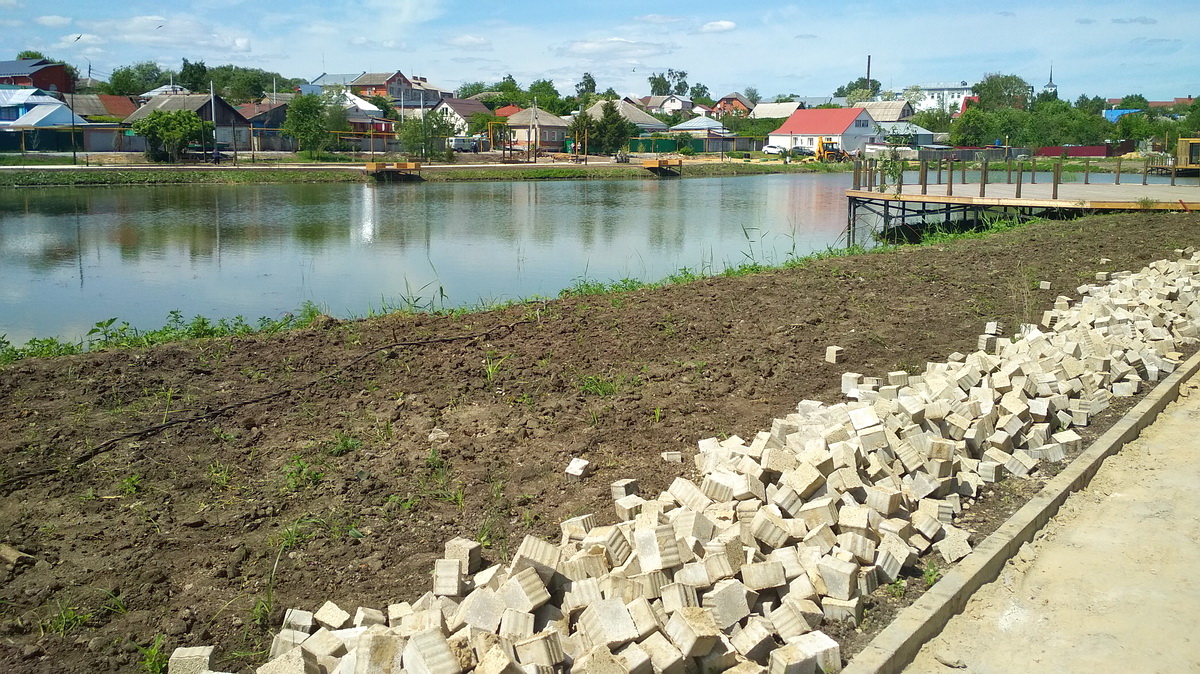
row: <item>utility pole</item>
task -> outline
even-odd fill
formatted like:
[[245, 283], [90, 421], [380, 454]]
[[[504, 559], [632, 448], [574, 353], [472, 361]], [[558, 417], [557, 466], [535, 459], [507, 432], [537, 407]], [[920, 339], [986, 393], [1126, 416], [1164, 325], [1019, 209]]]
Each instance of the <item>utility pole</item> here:
[[[871, 55], [868, 55], [867, 58], [866, 81], [866, 89], [870, 92], [872, 92], [871, 79]], [[867, 100], [873, 99], [873, 94], [872, 96]]]

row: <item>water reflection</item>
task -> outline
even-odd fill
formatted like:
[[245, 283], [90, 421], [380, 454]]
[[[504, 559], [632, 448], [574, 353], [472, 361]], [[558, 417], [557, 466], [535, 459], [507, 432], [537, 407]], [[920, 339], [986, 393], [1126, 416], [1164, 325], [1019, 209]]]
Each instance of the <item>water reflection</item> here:
[[385, 303], [444, 301], [449, 306], [535, 295], [552, 295], [583, 276], [606, 281], [627, 277], [659, 279], [684, 266], [712, 271], [751, 259], [773, 262], [836, 244], [845, 224], [846, 175], [783, 175], [740, 178], [648, 181], [523, 182], [412, 184], [195, 186], [0, 190], [0, 333], [19, 343], [33, 336], [77, 337], [97, 321], [116, 316], [140, 327], [157, 327], [172, 309], [211, 316], [277, 316], [310, 299], [338, 316], [360, 315]]

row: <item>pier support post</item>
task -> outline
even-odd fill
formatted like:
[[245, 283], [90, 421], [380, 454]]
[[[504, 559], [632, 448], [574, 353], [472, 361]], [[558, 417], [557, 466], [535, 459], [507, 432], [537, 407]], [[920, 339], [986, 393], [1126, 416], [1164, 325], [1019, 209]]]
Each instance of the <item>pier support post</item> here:
[[943, 158], [939, 157], [937, 161], [937, 169], [936, 184], [941, 184], [942, 180], [943, 162]]
[[1090, 184], [1090, 158], [1085, 158], [1084, 184], [1086, 185]]
[[1031, 185], [1036, 184], [1036, 156], [1032, 156], [1031, 160], [1030, 183]]
[[949, 164], [947, 173], [946, 190], [946, 196], [953, 196], [953, 179], [954, 161], [949, 159]]
[[1057, 200], [1058, 198], [1058, 190], [1061, 179], [1061, 173], [1062, 165], [1061, 161], [1053, 165], [1052, 178], [1052, 199]]
[[1118, 157], [1117, 159], [1115, 180], [1114, 185], [1121, 185], [1121, 170], [1122, 158]]
[[1015, 192], [1015, 198], [1019, 199], [1021, 198], [1023, 178], [1023, 161], [1018, 161], [1017, 176]]
[[1142, 184], [1143, 186], [1147, 185], [1147, 180], [1149, 164], [1149, 159], [1145, 159], [1143, 164], [1142, 179]]
[[986, 197], [986, 186], [988, 182], [988, 176], [989, 166], [988, 161], [985, 157], [981, 163], [980, 174], [980, 178], [979, 197]]
[[921, 195], [926, 195], [928, 186], [928, 162], [924, 160], [920, 162], [919, 176], [921, 191]]
[[1170, 185], [1175, 187], [1176, 183], [1176, 166], [1173, 162], [1171, 166], [1170, 181]]
[[965, 185], [967, 184], [966, 172], [968, 163], [965, 159], [961, 164], [960, 175], [960, 184]]
[[1006, 184], [1012, 184], [1012, 163], [1011, 159], [1006, 161]]
[[861, 190], [861, 178], [862, 164], [861, 160], [855, 159], [853, 165], [853, 190]]

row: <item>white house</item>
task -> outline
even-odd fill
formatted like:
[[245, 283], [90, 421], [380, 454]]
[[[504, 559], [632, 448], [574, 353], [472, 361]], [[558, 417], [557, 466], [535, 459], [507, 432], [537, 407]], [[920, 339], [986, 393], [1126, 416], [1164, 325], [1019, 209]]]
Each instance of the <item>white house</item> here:
[[689, 99], [675, 95], [668, 95], [664, 96], [648, 96], [641, 99], [642, 103], [649, 112], [657, 114], [665, 114], [669, 115], [682, 111], [690, 111], [694, 106], [693, 102]]
[[788, 149], [799, 147], [816, 149], [818, 139], [824, 138], [826, 142], [837, 142], [842, 150], [853, 153], [861, 150], [865, 144], [877, 140], [876, 124], [866, 109], [860, 108], [797, 109], [781, 127], [769, 135], [769, 143]]
[[480, 101], [468, 99], [446, 98], [440, 98], [431, 110], [431, 114], [443, 114], [453, 123], [457, 134], [461, 135], [467, 133], [470, 119], [474, 114], [481, 113], [490, 115], [491, 111]]
[[933, 110], [935, 109], [949, 111], [955, 106], [957, 110], [961, 111], [964, 97], [972, 95], [972, 87], [965, 80], [955, 83], [939, 83], [920, 85], [923, 97], [913, 105], [915, 111]]

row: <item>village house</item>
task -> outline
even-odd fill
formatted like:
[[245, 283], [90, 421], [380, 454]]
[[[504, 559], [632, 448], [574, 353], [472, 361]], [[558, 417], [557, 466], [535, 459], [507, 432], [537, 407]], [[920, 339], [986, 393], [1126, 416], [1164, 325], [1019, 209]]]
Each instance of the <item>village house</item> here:
[[755, 105], [739, 92], [733, 92], [724, 96], [716, 102], [713, 108], [714, 113], [718, 115], [734, 114], [743, 115], [748, 115], [755, 106]]
[[877, 141], [876, 125], [869, 112], [862, 108], [798, 109], [776, 130], [769, 135], [768, 143], [788, 149], [799, 147], [815, 150], [819, 139], [837, 143], [841, 149], [849, 153], [859, 153], [865, 144]]
[[[668, 128], [666, 124], [650, 115], [635, 104], [626, 99], [613, 101], [616, 107], [617, 112], [621, 117], [637, 126], [640, 132], [645, 133], [665, 132]], [[599, 101], [585, 111], [593, 120], [600, 120], [603, 114], [603, 107], [609, 101]]]
[[690, 111], [693, 107], [693, 102], [689, 99], [675, 95], [668, 95], [664, 96], [647, 96], [640, 99], [641, 104], [649, 113], [670, 115], [684, 111]]
[[126, 96], [98, 94], [72, 94], [67, 101], [76, 114], [90, 121], [108, 121], [123, 120], [137, 110], [138, 106], [136, 102], [132, 97]]
[[64, 63], [54, 63], [45, 59], [20, 59], [9, 61], [0, 61], [0, 84], [12, 85], [40, 89], [49, 93], [69, 93], [74, 91], [74, 85]]
[[896, 101], [871, 101], [859, 103], [852, 107], [867, 109], [873, 120], [877, 122], [901, 122], [906, 121], [912, 117], [914, 113], [912, 105], [906, 100]]
[[468, 99], [448, 98], [440, 98], [429, 112], [436, 114], [444, 114], [454, 126], [456, 135], [462, 135], [467, 133], [471, 116], [480, 113], [491, 115], [491, 111], [481, 101]]
[[790, 101], [788, 102], [758, 103], [748, 116], [752, 119], [786, 119], [797, 110], [803, 107], [799, 101]]
[[219, 96], [206, 94], [183, 94], [155, 96], [124, 120], [124, 124], [129, 125], [148, 116], [155, 111], [169, 112], [187, 110], [194, 112], [204, 121], [214, 122], [216, 139], [220, 143], [236, 144], [237, 148], [249, 148], [249, 123], [236, 109]]
[[516, 113], [508, 117], [507, 122], [513, 144], [521, 149], [535, 146], [540, 149], [553, 152], [562, 151], [567, 135], [568, 121], [544, 110], [530, 108]]

